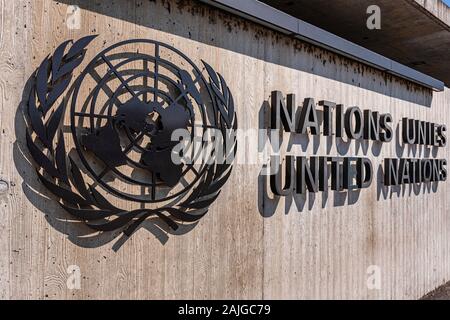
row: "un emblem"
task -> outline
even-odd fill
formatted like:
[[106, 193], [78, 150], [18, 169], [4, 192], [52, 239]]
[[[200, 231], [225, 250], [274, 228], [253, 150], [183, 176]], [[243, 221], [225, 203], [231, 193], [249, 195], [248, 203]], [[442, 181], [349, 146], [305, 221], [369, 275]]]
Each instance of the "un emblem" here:
[[[237, 145], [235, 134], [237, 123], [232, 95], [223, 77], [205, 62], [199, 67], [179, 50], [164, 43], [145, 39], [123, 41], [104, 49], [91, 60], [76, 79], [72, 79], [74, 73], [84, 60], [87, 48], [95, 36], [88, 36], [75, 41], [66, 41], [59, 45], [50, 57], [44, 59], [34, 74], [33, 85], [27, 104], [27, 123], [26, 142], [40, 180], [67, 212], [86, 223], [92, 229], [103, 232], [121, 230], [129, 237], [148, 217], [157, 217], [175, 231], [180, 224], [194, 223], [205, 215], [230, 175]], [[207, 130], [214, 130], [216, 150], [203, 152], [208, 141], [204, 139]], [[180, 141], [173, 137], [177, 131], [185, 132], [191, 139], [180, 148]], [[196, 148], [195, 137], [200, 137], [200, 148]], [[175, 161], [189, 155], [190, 161]]]

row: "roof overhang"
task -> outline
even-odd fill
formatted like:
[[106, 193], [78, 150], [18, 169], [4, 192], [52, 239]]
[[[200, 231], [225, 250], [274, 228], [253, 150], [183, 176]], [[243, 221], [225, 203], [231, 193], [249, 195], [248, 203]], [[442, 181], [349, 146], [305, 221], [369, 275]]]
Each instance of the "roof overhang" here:
[[254, 0], [238, 1], [240, 0], [199, 0], [201, 1], [220, 8], [283, 33], [303, 40], [371, 66], [384, 71], [388, 73], [408, 80], [437, 91], [444, 91], [444, 83], [430, 76], [357, 44], [336, 35], [291, 15], [276, 9], [264, 3]]

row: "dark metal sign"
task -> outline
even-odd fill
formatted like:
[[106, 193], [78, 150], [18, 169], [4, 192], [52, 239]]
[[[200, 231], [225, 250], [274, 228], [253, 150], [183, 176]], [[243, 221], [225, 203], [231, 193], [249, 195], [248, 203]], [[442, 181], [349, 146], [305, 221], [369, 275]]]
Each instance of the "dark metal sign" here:
[[[271, 95], [270, 128], [276, 132], [282, 130], [293, 134], [335, 136], [336, 140], [346, 137], [347, 143], [352, 140], [371, 140], [377, 143], [389, 143], [394, 139], [393, 116], [388, 113], [382, 114], [368, 109], [362, 110], [356, 106], [345, 108], [343, 104], [322, 100], [316, 104], [314, 98], [305, 98], [301, 108], [297, 108], [295, 94], [288, 94], [285, 99], [281, 91], [273, 91]], [[323, 192], [327, 192], [329, 188], [328, 180], [331, 180], [331, 190], [339, 192], [347, 190], [356, 190], [370, 187], [374, 173], [374, 169], [369, 158], [330, 156], [313, 156], [308, 158], [301, 156], [285, 155], [283, 162], [279, 154], [271, 157], [271, 166], [274, 172], [270, 176], [270, 187], [273, 194], [277, 196], [290, 196], [294, 191], [299, 194]], [[387, 158], [384, 162], [385, 166], [376, 171], [382, 172], [383, 185], [387, 187], [418, 183], [425, 183], [447, 181], [447, 159], [431, 159]], [[447, 130], [446, 125], [425, 121], [411, 119], [404, 117], [401, 122], [402, 134], [396, 142], [402, 141], [404, 145], [411, 145], [435, 148], [442, 148], [446, 146], [447, 139], [446, 134]], [[320, 122], [316, 105], [321, 107], [322, 119]]]
[[[227, 130], [236, 130], [237, 124], [232, 95], [223, 77], [204, 61], [202, 70], [180, 51], [164, 43], [145, 39], [120, 42], [98, 53], [87, 65], [72, 85], [72, 75], [85, 58], [86, 48], [96, 36], [87, 36], [75, 42], [67, 41], [61, 44], [50, 57], [44, 59], [34, 74], [34, 85], [31, 91], [27, 107], [29, 124], [26, 136], [27, 146], [34, 161], [39, 179], [69, 213], [85, 222], [92, 229], [105, 232], [120, 229], [128, 236], [148, 217], [157, 216], [175, 231], [180, 223], [194, 223], [205, 215], [231, 173], [231, 164], [207, 161], [200, 159], [194, 163], [176, 165], [171, 159], [173, 148], [176, 143], [170, 139], [176, 129], [187, 129], [193, 136], [209, 128], [213, 128], [225, 135]], [[115, 198], [122, 199], [137, 204], [138, 208], [131, 209], [121, 208]], [[236, 140], [224, 139], [224, 150], [236, 151]], [[70, 117], [65, 117], [66, 112], [70, 112]]]

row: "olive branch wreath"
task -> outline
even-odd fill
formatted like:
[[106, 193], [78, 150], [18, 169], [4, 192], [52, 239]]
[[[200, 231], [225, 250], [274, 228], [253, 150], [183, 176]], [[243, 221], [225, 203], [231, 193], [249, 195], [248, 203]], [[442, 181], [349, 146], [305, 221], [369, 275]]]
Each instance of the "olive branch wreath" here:
[[[60, 125], [67, 105], [65, 97], [56, 108], [54, 103], [68, 90], [74, 71], [84, 59], [87, 46], [97, 35], [83, 37], [75, 42], [69, 40], [64, 42], [57, 47], [52, 55], [45, 58], [32, 76], [34, 81], [26, 107], [29, 121], [26, 137], [27, 147], [36, 165], [35, 167], [38, 177], [45, 187], [57, 198], [60, 205], [73, 216], [83, 221], [95, 231], [106, 232], [121, 229], [125, 235], [130, 236], [144, 220], [151, 216], [157, 216], [173, 230], [178, 230], [178, 223], [194, 223], [203, 217], [208, 211], [209, 207], [219, 195], [222, 187], [230, 176], [232, 169], [232, 161], [237, 149], [236, 136], [231, 134], [231, 146], [227, 146], [224, 138], [225, 159], [222, 163], [207, 164], [197, 183], [185, 200], [175, 206], [152, 209], [143, 208], [130, 211], [121, 209], [113, 205], [92, 185], [86, 184], [79, 168], [70, 155], [66, 155], [64, 136]], [[217, 126], [225, 138], [229, 131], [235, 132], [237, 125], [233, 97], [223, 77], [217, 73], [206, 62], [202, 61], [209, 76], [209, 84], [218, 114]], [[194, 90], [189, 82], [185, 85], [187, 91]]]

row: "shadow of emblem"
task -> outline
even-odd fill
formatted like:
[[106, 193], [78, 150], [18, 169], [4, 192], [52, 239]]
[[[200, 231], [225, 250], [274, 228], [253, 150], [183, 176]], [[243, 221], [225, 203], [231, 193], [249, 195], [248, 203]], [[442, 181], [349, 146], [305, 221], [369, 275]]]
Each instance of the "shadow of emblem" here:
[[[174, 232], [181, 225], [194, 224], [206, 214], [230, 175], [237, 145], [235, 137], [230, 140], [230, 132], [235, 132], [237, 124], [232, 95], [223, 77], [202, 61], [204, 68], [200, 69], [182, 52], [164, 43], [147, 39], [123, 41], [101, 51], [89, 62], [78, 77], [72, 81], [74, 71], [83, 63], [88, 46], [97, 36], [87, 36], [75, 42], [67, 41], [58, 46], [52, 55], [44, 59], [32, 77], [32, 84], [25, 108], [27, 129], [26, 143], [40, 181], [64, 209], [96, 232], [122, 231], [128, 237], [148, 218], [157, 218]], [[172, 141], [173, 132], [180, 129], [184, 130], [192, 137], [204, 135], [207, 130], [213, 129], [223, 135], [223, 160], [212, 156], [198, 157], [198, 150], [192, 146], [186, 149], [196, 161], [181, 163], [173, 162], [174, 148], [180, 141]], [[68, 146], [73, 146], [68, 153]]]

